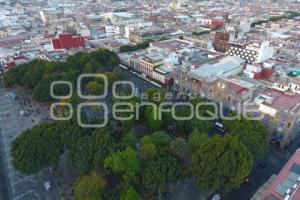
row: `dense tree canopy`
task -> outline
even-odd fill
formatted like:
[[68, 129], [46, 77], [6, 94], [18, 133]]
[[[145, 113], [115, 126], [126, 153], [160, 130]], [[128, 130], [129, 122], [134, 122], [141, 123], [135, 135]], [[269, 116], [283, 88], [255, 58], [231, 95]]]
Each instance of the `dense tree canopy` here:
[[147, 106], [145, 110], [145, 121], [147, 126], [153, 130], [160, 130], [161, 127], [163, 123], [163, 121], [158, 119], [158, 114], [156, 110], [151, 106]]
[[76, 181], [74, 186], [75, 200], [100, 200], [105, 199], [102, 197], [105, 185], [105, 179], [98, 174], [97, 172], [93, 171], [88, 175], [85, 175], [81, 177]]
[[[204, 120], [198, 119], [198, 116], [195, 115], [192, 119], [188, 119], [188, 117], [192, 114], [190, 113], [194, 111], [188, 106], [178, 106], [175, 111], [175, 115], [181, 119], [175, 120], [177, 119], [171, 118], [169, 123], [173, 123], [175, 126], [174, 131], [178, 133], [181, 136], [186, 138], [192, 131], [196, 129], [204, 133], [208, 133], [210, 129], [211, 130], [212, 126], [212, 122], [209, 120]], [[208, 101], [202, 98], [198, 97], [190, 100], [188, 102], [192, 104], [199, 115], [199, 117], [209, 116], [210, 116], [210, 112], [214, 113], [214, 107], [209, 105], [205, 105], [204, 103], [208, 103], [206, 102]], [[184, 121], [183, 118], [187, 118]]]
[[139, 148], [139, 159], [140, 157], [141, 161], [146, 162], [153, 160], [156, 156], [157, 152], [157, 150], [156, 146], [152, 143], [143, 143], [145, 144], [141, 144]]
[[85, 136], [78, 139], [75, 146], [69, 150], [68, 154], [68, 158], [72, 166], [77, 172], [81, 174], [86, 173], [93, 169], [93, 162], [94, 154], [93, 156], [94, 150], [92, 145], [92, 141], [91, 137], [87, 136]]
[[140, 164], [138, 158], [137, 152], [131, 149], [132, 148], [127, 148], [126, 150], [117, 152], [112, 154], [105, 159], [104, 164], [105, 168], [110, 169], [114, 172], [123, 174], [123, 180], [127, 182], [130, 181], [134, 181], [141, 170]]
[[71, 164], [76, 171], [81, 174], [86, 173], [94, 169], [103, 168], [105, 158], [109, 155], [114, 152], [114, 147], [115, 145], [110, 133], [107, 128], [102, 128], [100, 129], [95, 129], [91, 136], [85, 135], [79, 138], [73, 146], [69, 149], [68, 156]]
[[[69, 57], [65, 62], [34, 60], [28, 63], [22, 64], [15, 68], [10, 70], [4, 74], [4, 80], [5, 86], [10, 87], [16, 84], [18, 84], [27, 88], [33, 90], [33, 95], [38, 101], [45, 102], [53, 100], [50, 95], [50, 86], [53, 81], [61, 80], [70, 81], [76, 89], [76, 84], [78, 76], [83, 73], [98, 73], [106, 71], [105, 74], [111, 82], [118, 79], [118, 76], [116, 72], [106, 72], [113, 69], [112, 67], [119, 65], [119, 57], [115, 53], [105, 49], [99, 49], [90, 53], [79, 52], [74, 55]], [[68, 87], [58, 86], [57, 85], [55, 94], [60, 95], [64, 95], [68, 94]], [[90, 87], [93, 93], [100, 91], [100, 86], [93, 83]]]
[[121, 194], [120, 200], [142, 200], [141, 196], [132, 188], [130, 188], [128, 189]]
[[248, 120], [243, 118], [240, 120], [232, 120], [224, 121], [225, 127], [228, 129], [229, 133], [238, 136], [241, 142], [245, 144], [245, 145], [252, 155], [253, 159], [256, 160], [262, 157], [266, 151], [268, 146], [269, 136], [267, 128], [263, 125], [261, 121], [253, 120]]
[[159, 132], [154, 132], [151, 136], [152, 139], [154, 144], [158, 147], [165, 147], [169, 145], [170, 145], [172, 139], [171, 138], [166, 132], [162, 131], [157, 131]]
[[135, 149], [136, 147], [136, 138], [133, 132], [131, 131], [126, 133], [125, 134], [122, 138], [121, 141], [121, 145], [126, 149], [128, 147], [133, 148], [131, 149]]
[[148, 48], [149, 46], [149, 42], [142, 42], [144, 43], [140, 43], [135, 45], [124, 45], [120, 47], [120, 52], [129, 52], [138, 50]]
[[208, 138], [209, 139], [208, 135], [204, 132], [201, 132], [196, 129], [189, 135], [188, 141], [189, 147], [189, 149], [193, 152], [194, 152], [198, 150], [198, 149], [202, 147], [200, 146], [207, 142]]
[[163, 156], [161, 157], [160, 157], [156, 160], [150, 162], [143, 172], [143, 183], [145, 187], [153, 191], [157, 191], [158, 189], [162, 190], [165, 188], [166, 184], [171, 182], [177, 179], [179, 174], [179, 166], [180, 168], [178, 161], [174, 158], [170, 156]]
[[148, 95], [144, 97], [147, 99], [143, 99], [158, 104], [164, 102], [166, 102], [168, 99], [170, 102], [170, 99], [165, 98], [169, 96], [166, 95], [167, 91], [168, 93], [167, 89], [163, 88], [148, 88], [145, 92], [146, 95]]
[[90, 81], [90, 83], [89, 81], [87, 85], [86, 85], [88, 92], [94, 95], [102, 95], [104, 91], [104, 85], [100, 83], [99, 83], [96, 81]]
[[[125, 133], [131, 130], [136, 121], [136, 114], [134, 111], [134, 110], [140, 102], [140, 98], [135, 96], [129, 99], [119, 99], [112, 97], [113, 98], [113, 102], [116, 103], [114, 108], [116, 118], [114, 119], [119, 122], [122, 127], [123, 133]], [[122, 96], [121, 92], [117, 94], [120, 96]], [[128, 110], [128, 112], [121, 112], [125, 110]], [[129, 94], [124, 94], [127, 95]], [[131, 109], [132, 107], [132, 111]]]
[[207, 191], [214, 191], [218, 189], [222, 189], [226, 191], [239, 186], [249, 174], [252, 166], [252, 157], [250, 153], [247, 149], [244, 144], [241, 143], [237, 137], [227, 135], [223, 137], [215, 136], [207, 141], [196, 151], [192, 157], [192, 165], [193, 173], [195, 177], [197, 182], [201, 188]]
[[186, 139], [180, 138], [176, 138], [174, 141], [173, 139], [170, 145], [170, 149], [173, 154], [178, 158], [182, 160], [187, 156], [189, 152], [189, 148], [188, 143], [184, 140]]
[[61, 143], [59, 136], [59, 132], [56, 126], [52, 126], [49, 122], [44, 122], [36, 126], [31, 129], [27, 130], [13, 141], [12, 146], [11, 153], [13, 158], [12, 162], [15, 168], [20, 171], [27, 174], [37, 172], [42, 168], [46, 166], [53, 166], [57, 164], [59, 160], [60, 154], [62, 150], [63, 146]]

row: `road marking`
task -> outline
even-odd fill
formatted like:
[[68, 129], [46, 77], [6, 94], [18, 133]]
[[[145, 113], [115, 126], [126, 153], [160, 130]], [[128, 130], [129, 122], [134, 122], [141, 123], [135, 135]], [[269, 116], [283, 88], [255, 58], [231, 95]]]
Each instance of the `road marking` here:
[[8, 129], [14, 128], [15, 127], [13, 123], [7, 123], [3, 126], [5, 129], [5, 131]]
[[12, 109], [12, 106], [9, 101], [5, 102], [0, 102], [0, 105], [1, 107], [6, 106], [3, 108], [7, 108], [11, 107]]
[[13, 135], [13, 136], [6, 138], [6, 141], [10, 143], [13, 142], [11, 141], [15, 139], [19, 136], [17, 135]]
[[9, 130], [4, 131], [7, 133], [5, 134], [16, 134], [16, 131], [19, 130], [15, 127], [14, 127]]
[[[0, 114], [2, 118], [2, 115], [5, 115], [10, 113], [12, 111], [10, 110], [4, 110], [6, 111], [1, 111], [1, 113]], [[4, 117], [3, 119], [5, 119]]]
[[18, 196], [13, 199], [13, 200], [17, 200], [31, 193], [36, 192], [32, 189], [30, 190], [29, 190], [21, 195]]
[[[29, 175], [27, 176], [26, 176], [10, 184], [12, 185], [12, 186], [16, 184], [26, 180], [33, 177], [33, 175]], [[30, 179], [30, 181], [31, 181], [31, 180]]]

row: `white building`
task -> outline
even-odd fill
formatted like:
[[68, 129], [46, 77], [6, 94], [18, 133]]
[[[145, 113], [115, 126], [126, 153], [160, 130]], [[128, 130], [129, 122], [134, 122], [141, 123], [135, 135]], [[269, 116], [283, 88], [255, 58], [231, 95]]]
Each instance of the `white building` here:
[[137, 22], [139, 23], [134, 23], [126, 25], [125, 28], [125, 37], [128, 38], [130, 37], [130, 32], [137, 28], [141, 28], [140, 29], [144, 28], [148, 28], [154, 25], [153, 24], [152, 22]]
[[242, 71], [244, 67], [244, 60], [240, 58], [237, 56], [229, 56], [231, 57], [226, 57], [214, 64], [205, 64], [201, 66], [195, 70], [191, 71], [189, 75], [192, 77], [201, 79], [208, 83], [211, 83], [215, 81], [219, 78], [225, 78], [234, 75], [236, 75]]
[[230, 56], [238, 56], [246, 61], [246, 63], [262, 63], [266, 61], [272, 57], [273, 55], [273, 48], [268, 45], [270, 45], [269, 41], [264, 41], [266, 42], [258, 43], [244, 44], [232, 42], [229, 43], [228, 48], [226, 54]]
[[120, 27], [115, 25], [109, 25], [105, 26], [105, 28], [106, 36], [109, 37], [119, 36], [121, 33]]
[[239, 27], [241, 31], [245, 33], [249, 32], [251, 28], [251, 23], [253, 22], [249, 21], [240, 21], [240, 26]]
[[129, 13], [125, 12], [111, 12], [103, 14], [103, 17], [109, 20], [113, 24], [120, 21], [132, 19], [134, 18], [134, 14]]

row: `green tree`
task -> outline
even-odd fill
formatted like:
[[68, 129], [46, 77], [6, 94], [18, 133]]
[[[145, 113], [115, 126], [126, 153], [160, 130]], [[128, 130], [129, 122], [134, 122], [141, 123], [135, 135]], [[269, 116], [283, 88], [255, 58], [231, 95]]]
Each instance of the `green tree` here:
[[115, 142], [111, 135], [112, 135], [110, 130], [108, 129], [110, 128], [99, 128], [101, 129], [96, 129], [93, 133], [92, 140], [93, 140], [94, 156], [94, 167], [97, 168], [103, 168], [105, 158], [107, 157], [114, 152], [116, 147]]
[[[177, 132], [184, 137], [188, 136], [195, 128], [196, 130], [208, 133], [212, 126], [212, 122], [207, 120], [201, 120], [196, 118], [196, 115], [193, 119], [189, 120], [172, 120], [175, 122], [176, 128], [176, 132]], [[194, 105], [194, 109], [197, 109], [197, 113], [201, 116], [200, 117], [206, 116], [210, 116], [209, 113], [210, 112], [214, 113], [214, 108], [215, 107], [203, 104], [208, 102], [202, 98], [198, 97], [194, 99], [191, 99], [189, 102]], [[189, 107], [185, 106], [186, 107], [180, 107], [176, 109], [176, 116], [181, 117], [186, 117], [190, 116], [191, 112], [193, 112]]]
[[129, 132], [128, 132], [122, 137], [122, 141], [121, 141], [123, 148], [124, 146], [126, 150], [127, 147], [131, 147], [129, 148], [135, 149], [136, 147], [136, 138], [133, 132], [131, 131]]
[[205, 120], [200, 120], [194, 119], [189, 123], [192, 128], [192, 132], [194, 130], [196, 130], [203, 133], [208, 134], [209, 132], [212, 128], [212, 126], [213, 126], [211, 121]]
[[85, 136], [91, 133], [86, 133], [88, 132], [87, 129], [81, 128], [77, 123], [77, 118], [75, 114], [70, 120], [66, 121], [55, 121], [52, 126], [56, 126], [60, 131], [60, 140], [64, 147], [69, 150], [70, 149], [74, 147], [75, 148], [77, 144], [77, 142], [81, 137]]
[[120, 52], [129, 52], [138, 50], [148, 48], [149, 46], [149, 42], [142, 42], [144, 43], [140, 43], [135, 45], [124, 45], [120, 47]]
[[120, 61], [119, 58], [115, 52], [110, 51], [107, 49], [98, 49], [98, 50], [91, 52], [90, 57], [95, 60], [99, 63], [104, 66], [116, 66], [118, 65]]
[[157, 131], [159, 132], [154, 132], [151, 136], [152, 140], [153, 138], [153, 143], [154, 143], [156, 147], [165, 147], [170, 145], [172, 139], [171, 138], [166, 132], [162, 131]]
[[86, 63], [83, 69], [83, 73], [94, 73], [94, 69], [92, 64], [90, 63]]
[[[38, 83], [34, 88], [33, 93], [34, 98], [39, 101], [41, 102], [45, 102], [53, 100], [51, 96], [50, 89], [51, 84], [55, 81], [63, 80], [67, 80], [67, 74], [63, 73], [56, 73], [47, 75], [40, 81]], [[54, 93], [57, 95], [64, 95], [68, 94], [68, 87], [65, 85], [60, 84], [60, 85], [55, 86]]]
[[[188, 119], [184, 120], [174, 120], [176, 127], [176, 131], [180, 133], [186, 133], [183, 135], [188, 135], [188, 134], [193, 128], [192, 123], [194, 119]], [[193, 111], [191, 110], [187, 107], [182, 107], [177, 109], [176, 108], [175, 114], [177, 117], [184, 118], [188, 118]]]
[[149, 144], [154, 144], [153, 138], [149, 135], [145, 135], [141, 138], [140, 143], [140, 145]]
[[94, 156], [94, 151], [92, 143], [92, 140], [90, 136], [87, 135], [78, 139], [75, 146], [68, 151], [68, 157], [69, 161], [74, 169], [80, 174], [83, 174], [88, 172], [92, 170], [94, 166], [93, 164]]
[[105, 181], [103, 177], [100, 176], [97, 172], [93, 171], [88, 175], [85, 175], [81, 177], [75, 182], [74, 189], [75, 200], [99, 200], [103, 199], [102, 197], [105, 185]]
[[142, 200], [141, 196], [132, 188], [132, 187], [128, 189], [121, 194], [120, 200]]
[[168, 92], [167, 89], [163, 88], [148, 88], [145, 92], [148, 96], [148, 101], [158, 104], [159, 104], [168, 100], [169, 100], [171, 99], [166, 99], [166, 93]]
[[112, 66], [116, 66], [120, 64], [120, 60], [118, 56], [116, 56], [118, 55], [113, 52], [111, 52], [112, 54], [110, 59], [108, 65]]
[[[29, 84], [29, 85], [38, 78], [40, 77], [39, 74], [40, 73], [36, 73], [35, 68], [40, 65], [40, 69], [43, 69], [43, 65], [45, 64], [45, 61], [38, 60], [34, 60], [27, 63], [22, 64], [15, 68], [13, 68], [4, 73], [4, 83], [6, 87], [11, 87], [15, 85], [16, 84], [21, 84], [25, 82], [26, 81], [20, 81], [23, 79], [27, 79]], [[32, 76], [32, 74], [35, 74], [39, 76]]]
[[139, 157], [143, 162], [147, 162], [152, 160], [156, 157], [157, 151], [156, 146], [152, 143], [146, 143], [142, 144], [139, 148], [139, 152], [138, 150], [139, 156]]
[[201, 31], [199, 32], [192, 32], [193, 35], [203, 35], [208, 34], [211, 32], [209, 31]]
[[253, 120], [248, 120], [244, 118], [240, 119], [242, 120], [225, 120], [224, 123], [225, 126], [228, 130], [230, 134], [238, 136], [241, 142], [245, 144], [245, 145], [252, 155], [253, 159], [256, 160], [260, 159], [265, 153], [268, 147], [269, 135], [268, 129], [263, 125], [261, 121]]
[[15, 68], [11, 69], [4, 73], [4, 78], [3, 76], [4, 84], [7, 87], [11, 87], [15, 85], [16, 84], [18, 84], [21, 79], [21, 76], [22, 78], [20, 71], [23, 69], [26, 73], [26, 68], [21, 66], [17, 67], [19, 68]]
[[76, 171], [81, 174], [86, 173], [94, 169], [99, 169], [103, 168], [105, 158], [109, 155], [114, 152], [115, 145], [110, 133], [107, 128], [99, 128], [94, 131], [91, 135], [85, 135], [77, 139], [76, 144], [69, 149], [68, 153], [68, 157], [71, 164]]
[[188, 142], [190, 150], [193, 152], [197, 151], [202, 145], [206, 143], [209, 138], [207, 134], [197, 130], [197, 129], [195, 130], [189, 135]]
[[[120, 104], [115, 104], [115, 111], [116, 116], [122, 119], [126, 119], [124, 120], [118, 120], [116, 119], [120, 124], [122, 127], [123, 132], [125, 132], [125, 133], [132, 129], [135, 122], [136, 122], [135, 117], [135, 113], [129, 112], [116, 112], [119, 110], [124, 110], [129, 109], [137, 107], [136, 106], [140, 101], [141, 100], [137, 97], [134, 97], [129, 99], [123, 100], [112, 97], [113, 98], [113, 102], [119, 103]], [[127, 93], [126, 95], [126, 90], [121, 90], [124, 92], [120, 93], [117, 92], [119, 96], [125, 95], [125, 96], [130, 94], [132, 93]]]
[[99, 83], [96, 81], [90, 81], [86, 86], [86, 87], [88, 91], [89, 92], [95, 95], [99, 95], [103, 94], [104, 90], [104, 88], [103, 84]]
[[192, 170], [198, 184], [203, 190], [210, 191], [214, 191], [218, 189], [222, 189], [226, 191], [239, 186], [249, 174], [253, 163], [251, 154], [247, 149], [244, 144], [241, 143], [237, 137], [227, 135], [223, 137], [215, 136], [202, 145], [192, 156]]
[[150, 162], [143, 172], [142, 177], [143, 183], [146, 188], [152, 191], [159, 191], [157, 192], [164, 190], [167, 184], [177, 179], [179, 175], [179, 169], [180, 165], [176, 159], [170, 156], [162, 156], [164, 157], [159, 157], [158, 160]]
[[80, 99], [78, 95], [77, 94], [73, 94], [69, 99], [65, 99], [61, 101], [65, 102], [70, 103], [74, 106], [76, 106], [80, 103]]
[[29, 66], [26, 72], [22, 78], [21, 80], [21, 84], [30, 89], [33, 89], [43, 77], [44, 72], [45, 68], [45, 61], [37, 60], [36, 62]]
[[152, 106], [147, 106], [145, 112], [146, 125], [150, 128], [154, 130], [159, 130], [161, 127], [163, 123], [163, 121], [159, 119], [158, 118], [158, 114]]
[[[50, 86], [54, 81], [61, 80], [69, 81], [75, 86], [78, 76], [82, 73], [102, 73], [106, 72], [109, 78], [113, 78], [114, 80], [118, 80], [120, 74], [110, 71], [114, 70], [114, 66], [118, 65], [120, 61], [116, 53], [110, 51], [106, 49], [99, 49], [90, 53], [84, 52], [79, 52], [72, 56], [69, 56], [65, 62], [57, 61], [50, 61], [34, 60], [27, 63], [22, 64], [15, 68], [8, 70], [4, 75], [4, 82], [6, 87], [11, 87], [17, 84], [33, 90], [33, 95], [35, 99], [41, 102], [47, 102], [53, 100], [50, 95]], [[55, 94], [60, 95], [67, 95], [69, 88], [64, 85], [59, 86], [55, 86], [56, 90]], [[99, 88], [94, 88], [94, 92], [98, 91]]]
[[105, 159], [104, 164], [105, 168], [110, 169], [114, 172], [123, 174], [123, 180], [126, 182], [135, 181], [136, 177], [140, 173], [141, 169], [139, 161], [137, 157], [137, 152], [131, 149], [132, 148], [127, 148], [126, 150], [117, 152], [112, 154]]
[[107, 77], [108, 81], [108, 85], [110, 86], [116, 81], [119, 79], [118, 74], [113, 72], [106, 72], [103, 74]]
[[188, 155], [189, 151], [188, 143], [184, 140], [186, 139], [180, 138], [176, 138], [174, 141], [173, 139], [170, 145], [170, 149], [173, 154], [177, 157], [182, 160]]
[[46, 166], [54, 166], [58, 163], [61, 151], [62, 151], [63, 147], [62, 143], [60, 141], [60, 133], [58, 128], [47, 122], [43, 122], [38, 125], [32, 128], [25, 131], [13, 141], [12, 146], [11, 152], [12, 156], [12, 162], [15, 168], [20, 171], [24, 173], [29, 174], [37, 172], [42, 168]]

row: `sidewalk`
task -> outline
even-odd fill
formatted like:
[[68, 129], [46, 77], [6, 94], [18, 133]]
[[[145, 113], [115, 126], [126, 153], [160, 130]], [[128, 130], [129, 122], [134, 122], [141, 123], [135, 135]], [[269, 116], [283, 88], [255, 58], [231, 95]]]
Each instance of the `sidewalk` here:
[[53, 177], [49, 177], [45, 175], [46, 173], [42, 171], [40, 173], [31, 175], [25, 175], [14, 169], [12, 164], [12, 160], [10, 154], [10, 149], [12, 141], [26, 129], [32, 127], [33, 125], [30, 117], [24, 117], [19, 114], [19, 102], [7, 96], [8, 92], [4, 88], [0, 88], [0, 130], [2, 135], [3, 141], [3, 148], [4, 152], [3, 159], [5, 170], [5, 172], [8, 178], [8, 182], [10, 186], [10, 196], [8, 200], [24, 200], [33, 199], [41, 200], [39, 199], [48, 200], [55, 200], [60, 199], [56, 192], [53, 188], [47, 192], [42, 184], [46, 181], [50, 181]]

